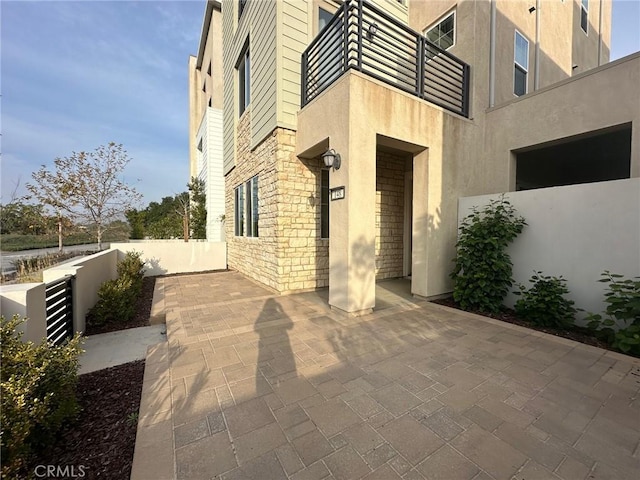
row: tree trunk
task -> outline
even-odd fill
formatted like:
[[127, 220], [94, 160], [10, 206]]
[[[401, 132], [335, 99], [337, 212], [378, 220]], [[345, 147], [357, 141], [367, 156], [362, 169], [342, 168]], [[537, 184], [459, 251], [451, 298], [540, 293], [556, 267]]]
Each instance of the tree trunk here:
[[63, 251], [63, 244], [62, 225], [62, 218], [58, 216], [58, 248], [60, 253], [64, 252]]
[[183, 229], [184, 241], [187, 242], [189, 241], [189, 220], [188, 215], [184, 215], [183, 218]]
[[98, 251], [101, 251], [102, 249], [102, 230], [100, 226], [98, 226], [97, 231], [97, 239]]

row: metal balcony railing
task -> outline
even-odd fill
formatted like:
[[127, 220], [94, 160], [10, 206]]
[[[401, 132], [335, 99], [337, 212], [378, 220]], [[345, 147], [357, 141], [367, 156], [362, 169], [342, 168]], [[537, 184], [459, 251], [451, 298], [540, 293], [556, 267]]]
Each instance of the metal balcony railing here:
[[375, 6], [364, 0], [346, 0], [333, 17], [302, 54], [301, 83], [301, 106], [303, 107], [320, 94], [349, 69], [354, 69], [457, 114], [469, 117], [469, 90], [470, 66], [441, 48]]

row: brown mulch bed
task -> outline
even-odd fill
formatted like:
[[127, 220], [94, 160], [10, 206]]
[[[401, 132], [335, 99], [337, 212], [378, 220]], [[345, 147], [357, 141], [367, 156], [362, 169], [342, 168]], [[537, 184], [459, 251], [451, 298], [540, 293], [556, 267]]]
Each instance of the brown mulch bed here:
[[88, 319], [86, 327], [85, 335], [92, 335], [132, 328], [147, 326], [149, 325], [149, 321], [156, 279], [156, 277], [143, 277], [142, 291], [137, 300], [136, 307], [136, 312], [131, 320], [124, 322], [113, 322], [98, 326], [91, 324], [90, 319]]
[[[609, 350], [615, 351], [605, 342], [593, 336], [593, 334], [590, 330], [583, 328], [577, 326], [570, 330], [566, 330], [537, 326], [528, 321], [518, 317], [512, 309], [505, 308], [503, 311], [497, 314], [475, 311], [469, 311], [472, 313], [484, 316], [525, 327], [534, 330], [565, 338], [589, 345]], [[448, 298], [433, 300], [434, 303], [465, 311], [450, 297]]]
[[73, 466], [77, 476], [83, 470], [85, 479], [111, 479], [115, 480], [128, 479], [131, 472], [135, 443], [139, 407], [141, 398], [142, 384], [145, 362], [142, 360], [78, 376], [77, 395], [80, 411], [76, 419], [65, 427], [57, 437], [55, 444], [39, 454], [31, 463], [30, 473], [39, 465]]
[[[80, 472], [79, 466], [83, 466], [84, 478], [89, 480], [98, 479], [107, 479], [120, 480], [129, 478], [132, 466], [143, 380], [145, 361], [141, 360], [122, 365], [85, 374], [79, 376], [76, 392], [81, 411], [74, 421], [66, 426], [58, 436], [55, 444], [40, 453], [34, 458], [28, 471], [32, 473], [37, 465], [74, 466], [76, 477]], [[87, 334], [95, 334], [149, 325], [150, 314], [155, 282], [155, 277], [145, 277], [141, 294], [136, 305], [136, 313], [130, 322], [105, 325], [100, 328], [88, 329]]]

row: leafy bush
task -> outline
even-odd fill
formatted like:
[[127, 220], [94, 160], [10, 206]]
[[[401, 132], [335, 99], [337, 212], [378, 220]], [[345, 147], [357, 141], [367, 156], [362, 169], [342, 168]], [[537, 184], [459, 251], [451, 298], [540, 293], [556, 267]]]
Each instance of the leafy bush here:
[[623, 352], [640, 356], [640, 276], [633, 279], [624, 279], [623, 275], [615, 274], [605, 271], [601, 276], [600, 282], [609, 284], [605, 294], [606, 314], [609, 318], [604, 319], [600, 314], [590, 314], [587, 318], [589, 327], [597, 331], [600, 336], [605, 338], [613, 347]]
[[0, 415], [1, 432], [0, 439], [2, 462], [2, 476], [6, 478], [20, 477], [20, 472], [33, 448], [45, 446], [51, 443], [64, 422], [73, 417], [77, 410], [77, 404], [75, 390], [77, 379], [78, 357], [81, 352], [79, 335], [62, 346], [51, 346], [44, 341], [38, 345], [22, 342], [20, 332], [16, 330], [24, 320], [16, 315], [10, 320], [5, 320], [4, 316], [0, 316], [0, 340], [2, 344], [0, 367], [1, 410]]
[[118, 279], [103, 282], [98, 292], [98, 303], [90, 310], [87, 320], [90, 324], [98, 326], [113, 322], [126, 321], [132, 318], [135, 312], [136, 299], [141, 293], [144, 270], [144, 263], [140, 258], [142, 253], [136, 252], [128, 252], [123, 260], [117, 263]]
[[104, 282], [100, 287], [98, 293], [98, 301], [94, 307], [90, 310], [88, 317], [88, 322], [94, 325], [99, 326], [116, 321], [126, 321], [133, 317], [134, 311], [134, 305], [136, 294], [130, 279], [121, 277], [117, 279]]
[[529, 280], [533, 285], [528, 291], [523, 284], [518, 285], [519, 290], [512, 293], [523, 296], [515, 303], [515, 310], [518, 315], [536, 325], [546, 327], [565, 328], [573, 323], [577, 310], [573, 307], [574, 302], [563, 297], [570, 293], [566, 285], [566, 279], [559, 277], [545, 276], [540, 272], [536, 272]]
[[512, 276], [512, 264], [506, 248], [522, 231], [527, 222], [521, 217], [516, 215], [515, 209], [503, 196], [498, 200], [494, 200], [481, 211], [474, 207], [471, 214], [463, 220], [457, 245], [457, 256], [454, 260], [455, 268], [450, 277], [454, 280], [454, 299], [464, 309], [495, 313], [501, 309], [503, 300], [513, 283]]
[[141, 259], [141, 252], [130, 251], [126, 254], [124, 259], [117, 263], [117, 272], [119, 278], [123, 278], [130, 279], [133, 287], [140, 289], [142, 284], [142, 280], [144, 275], [144, 263]]

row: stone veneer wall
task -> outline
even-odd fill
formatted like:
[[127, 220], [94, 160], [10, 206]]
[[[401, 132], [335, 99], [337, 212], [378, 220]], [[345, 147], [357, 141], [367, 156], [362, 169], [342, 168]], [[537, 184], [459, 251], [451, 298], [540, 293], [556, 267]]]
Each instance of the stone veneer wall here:
[[400, 156], [385, 152], [378, 151], [376, 157], [376, 238], [375, 242], [376, 264], [376, 279], [403, 277], [404, 233], [404, 194], [405, 172], [405, 159]]
[[[250, 145], [250, 109], [246, 109], [237, 126], [237, 142], [235, 168], [225, 177], [226, 230], [228, 250], [228, 266], [279, 292], [284, 292], [328, 286], [328, 240], [320, 238], [320, 160], [300, 160], [295, 155], [295, 131], [278, 128], [251, 152]], [[259, 218], [258, 227], [259, 237], [236, 237], [234, 230], [234, 189], [258, 174]]]
[[[259, 282], [273, 289], [278, 289], [278, 273], [276, 231], [277, 212], [276, 205], [276, 190], [277, 168], [276, 159], [277, 137], [276, 132], [266, 138], [253, 152], [250, 148], [251, 132], [250, 128], [251, 112], [249, 106], [238, 122], [235, 167], [225, 176], [225, 229], [227, 245], [228, 266], [245, 274]], [[255, 175], [258, 175], [258, 198], [259, 208], [258, 237], [235, 236], [234, 225], [234, 192], [236, 187], [244, 183]]]

